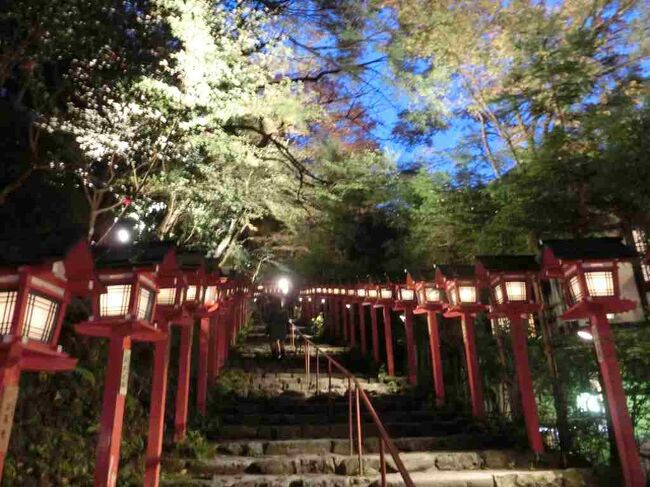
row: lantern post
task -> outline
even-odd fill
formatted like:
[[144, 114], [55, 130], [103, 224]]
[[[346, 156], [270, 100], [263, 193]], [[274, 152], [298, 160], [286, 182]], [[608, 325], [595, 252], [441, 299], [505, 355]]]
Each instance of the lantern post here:
[[433, 381], [436, 403], [437, 407], [443, 407], [445, 400], [445, 393], [442, 363], [440, 348], [439, 328], [437, 314], [444, 310], [444, 290], [435, 283], [433, 272], [417, 271], [414, 276], [409, 273], [407, 276], [407, 283], [414, 287], [416, 291], [417, 306], [414, 311], [415, 314], [426, 314], [428, 329]]
[[367, 292], [365, 284], [358, 283], [356, 287], [356, 296], [355, 300], [358, 305], [359, 316], [360, 344], [361, 352], [364, 357], [367, 355], [367, 334], [366, 330], [365, 309], [364, 307], [366, 298], [366, 292]]
[[186, 434], [189, 398], [191, 351], [191, 346], [195, 312], [201, 306], [204, 292], [204, 283], [206, 279], [204, 258], [200, 253], [192, 252], [177, 253], [177, 260], [186, 286], [182, 296], [182, 319], [169, 320], [168, 340], [170, 340], [173, 328], [178, 328], [179, 332], [178, 376], [175, 396], [174, 427], [174, 441], [183, 441]]
[[[209, 357], [210, 339], [210, 324], [211, 320], [218, 310], [220, 305], [219, 298], [219, 285], [221, 282], [218, 269], [216, 269], [206, 277], [204, 289], [203, 301], [202, 305], [197, 308], [195, 313], [199, 320], [199, 336], [197, 376], [196, 377], [197, 382], [196, 405], [198, 412], [202, 415], [206, 415], [207, 405], [207, 393]], [[189, 362], [187, 372], [189, 373]], [[189, 341], [191, 346], [191, 336]]]
[[490, 318], [505, 318], [509, 321], [512, 347], [521, 403], [530, 447], [533, 452], [539, 455], [543, 452], [543, 444], [539, 426], [539, 421], [528, 357], [527, 323], [529, 315], [540, 310], [539, 300], [535, 298], [534, 289], [539, 277], [539, 266], [534, 256], [477, 256], [476, 273], [481, 284], [490, 290]]
[[409, 384], [417, 385], [417, 367], [416, 352], [413, 325], [413, 315], [416, 304], [415, 291], [411, 285], [407, 284], [401, 284], [396, 286], [395, 291], [396, 299], [394, 305], [395, 311], [404, 311], [404, 322], [406, 339], [407, 357], [408, 372], [407, 376]]
[[345, 302], [345, 312], [348, 316], [349, 344], [351, 348], [356, 348], [355, 311], [354, 305], [356, 300], [356, 288], [349, 286], [343, 289], [346, 293]]
[[378, 329], [377, 308], [375, 306], [378, 296], [378, 292], [377, 287], [369, 283], [366, 286], [365, 298], [362, 304], [369, 306], [371, 321], [371, 335], [373, 355], [374, 362], [378, 364], [381, 362]]
[[346, 345], [349, 345], [351, 338], [350, 339], [349, 318], [349, 313], [347, 305], [346, 291], [345, 287], [339, 286], [337, 289], [339, 298], [340, 314], [341, 312], [342, 331], [343, 339]]
[[386, 353], [387, 372], [390, 377], [395, 375], [392, 335], [391, 308], [393, 307], [393, 288], [392, 284], [388, 283], [377, 286], [377, 293], [378, 297], [374, 305], [375, 307], [382, 308], [383, 314], [384, 329]]
[[439, 287], [444, 288], [448, 299], [444, 316], [448, 318], [460, 317], [463, 340], [466, 358], [466, 363], [470, 393], [472, 412], [476, 418], [481, 419], [485, 417], [485, 410], [476, 346], [474, 322], [476, 314], [486, 308], [480, 302], [475, 279], [474, 266], [461, 265], [459, 266], [440, 265], [436, 267], [436, 283]]
[[22, 372], [52, 372], [73, 370], [78, 361], [64, 353], [58, 343], [65, 313], [72, 295], [83, 296], [100, 285], [94, 274], [92, 255], [85, 241], [70, 245], [66, 242], [49, 243], [48, 247], [31, 251], [22, 247], [13, 254], [9, 245], [4, 246], [5, 251], [0, 263], [0, 480], [2, 474], [10, 439], [15, 409], [19, 391], [19, 380]]
[[89, 320], [75, 325], [76, 332], [80, 335], [99, 338], [107, 338], [109, 342], [108, 361], [104, 385], [103, 402], [96, 456], [96, 465], [94, 477], [94, 486], [114, 486], [117, 479], [124, 410], [128, 385], [132, 342], [154, 342], [165, 340], [166, 334], [158, 328], [154, 320], [158, 287], [158, 267], [173, 249], [170, 245], [160, 243], [143, 246], [134, 246], [126, 248], [98, 248], [96, 258], [98, 277], [103, 286], [93, 293], [92, 314]]
[[605, 393], [624, 480], [626, 487], [641, 487], [646, 485], [645, 475], [641, 462], [628, 409], [614, 339], [607, 314], [623, 313], [635, 309], [636, 302], [621, 297], [618, 263], [636, 258], [636, 252], [623, 244], [620, 238], [588, 238], [571, 240], [547, 240], [542, 242], [542, 269], [544, 278], [560, 280], [564, 286], [564, 297], [568, 309], [561, 315], [564, 320], [588, 319], [598, 362], [604, 385]]
[[158, 268], [157, 277], [157, 282], [159, 289], [156, 299], [155, 321], [165, 335], [165, 339], [154, 342], [154, 347], [148, 434], [146, 456], [144, 485], [148, 487], [157, 487], [159, 484], [166, 404], [166, 399], [170, 346], [171, 340], [171, 324], [184, 327], [190, 327], [193, 323], [193, 318], [184, 306], [187, 293], [187, 280], [178, 264], [176, 252], [169, 251]]

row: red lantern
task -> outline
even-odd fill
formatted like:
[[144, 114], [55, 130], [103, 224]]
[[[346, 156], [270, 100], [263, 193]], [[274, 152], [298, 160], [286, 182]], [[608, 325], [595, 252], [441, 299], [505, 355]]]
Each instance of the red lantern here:
[[[207, 408], [207, 395], [208, 373], [209, 365], [211, 328], [213, 328], [213, 321], [216, 317], [220, 306], [219, 301], [221, 290], [221, 281], [219, 269], [215, 267], [213, 272], [209, 273], [205, 276], [204, 283], [202, 303], [195, 310], [195, 314], [199, 319], [199, 351], [197, 373], [197, 392], [196, 396], [197, 404], [197, 410], [205, 416]], [[213, 331], [212, 335], [213, 337], [217, 334]]]
[[413, 314], [417, 304], [415, 288], [410, 276], [407, 271], [407, 276], [406, 283], [395, 286], [395, 295], [396, 299], [394, 305], [395, 310], [404, 312], [403, 318], [405, 328], [406, 346], [407, 350], [408, 378], [409, 383], [417, 386], [417, 365], [413, 324]]
[[521, 401], [530, 447], [537, 454], [543, 453], [543, 445], [539, 427], [539, 422], [527, 352], [527, 328], [528, 316], [541, 308], [534, 296], [539, 274], [539, 265], [534, 256], [477, 256], [476, 273], [482, 284], [490, 290], [491, 316], [496, 319], [507, 319], [510, 325], [511, 339]]
[[407, 281], [415, 290], [417, 304], [414, 313], [427, 315], [427, 321], [429, 336], [429, 343], [431, 359], [434, 390], [436, 398], [436, 404], [440, 407], [444, 405], [444, 399], [445, 395], [439, 333], [439, 328], [437, 314], [443, 311], [445, 304], [445, 292], [435, 282], [434, 270], [429, 271], [421, 270], [412, 275], [408, 274]]
[[[155, 320], [159, 327], [165, 334], [165, 339], [154, 342], [154, 356], [153, 371], [151, 383], [151, 402], [149, 408], [149, 434], [147, 440], [147, 458], [145, 476], [145, 485], [157, 485], [160, 477], [160, 458], [162, 451], [163, 431], [165, 415], [165, 403], [167, 396], [167, 375], [169, 367], [169, 353], [172, 324], [182, 328], [181, 335], [187, 330], [191, 331], [194, 320], [185, 305], [187, 296], [187, 279], [179, 264], [180, 256], [172, 249], [165, 256], [156, 273], [157, 283], [159, 288], [156, 300], [156, 311]], [[180, 370], [178, 383], [179, 389], [176, 394], [177, 400], [183, 397], [184, 389], [183, 370]], [[182, 346], [178, 364], [184, 364], [183, 353], [189, 354], [189, 349], [184, 351]], [[185, 344], [185, 340], [181, 336], [181, 345]], [[177, 413], [182, 410], [177, 404]]]
[[92, 303], [92, 315], [88, 321], [74, 325], [78, 334], [109, 339], [109, 352], [98, 441], [95, 480], [96, 485], [114, 485], [117, 477], [123, 418], [128, 382], [132, 341], [154, 342], [166, 339], [166, 333], [159, 329], [153, 320], [156, 312], [156, 297], [158, 290], [158, 272], [161, 264], [167, 259], [173, 258], [174, 249], [168, 244], [152, 244], [147, 246], [136, 246], [129, 248], [101, 248], [97, 250], [97, 274], [104, 288], [94, 291]]
[[481, 304], [474, 272], [474, 266], [461, 265], [457, 266], [437, 265], [435, 279], [438, 286], [444, 289], [448, 299], [444, 316], [450, 318], [460, 317], [465, 351], [469, 386], [473, 413], [475, 417], [482, 419], [485, 415], [485, 410], [476, 349], [474, 325], [474, 320], [477, 313], [485, 309], [485, 306]]
[[99, 284], [94, 277], [92, 256], [86, 242], [80, 242], [72, 246], [63, 245], [58, 251], [50, 247], [43, 251], [38, 250], [30, 257], [22, 249], [13, 260], [4, 257], [0, 265], [0, 405], [3, 421], [0, 431], [0, 479], [13, 425], [13, 417], [19, 390], [20, 374], [25, 371], [51, 372], [73, 370], [78, 360], [69, 357], [58, 345], [62, 324], [71, 295], [84, 295]]
[[559, 279], [564, 285], [566, 303], [568, 308], [562, 316], [565, 321], [588, 317], [601, 374], [603, 378], [607, 401], [626, 487], [641, 487], [645, 485], [645, 476], [636, 444], [632, 425], [629, 415], [615, 347], [615, 341], [610, 326], [607, 314], [629, 311], [636, 307], [633, 301], [621, 298], [617, 263], [636, 258], [636, 252], [623, 244], [620, 238], [589, 238], [570, 240], [549, 240], [543, 242], [542, 261], [543, 276], [548, 279]]
[[373, 295], [376, 295], [377, 298], [373, 306], [377, 308], [382, 308], [383, 315], [387, 373], [390, 377], [395, 375], [394, 360], [392, 337], [392, 327], [391, 310], [394, 304], [394, 287], [390, 282], [376, 286]]

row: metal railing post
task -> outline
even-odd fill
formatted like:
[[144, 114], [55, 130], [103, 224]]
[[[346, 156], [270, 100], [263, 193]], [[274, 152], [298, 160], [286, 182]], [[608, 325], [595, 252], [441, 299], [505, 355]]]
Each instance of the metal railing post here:
[[354, 455], [353, 426], [353, 417], [352, 394], [351, 379], [352, 378], [348, 377], [348, 400], [349, 406], [348, 410], [349, 414], [349, 438], [350, 456]]
[[334, 413], [334, 411], [331, 390], [332, 392], [332, 363], [328, 358], [328, 411], [331, 417], [333, 417]]
[[316, 394], [317, 396], [320, 392], [320, 372], [319, 357], [320, 351], [317, 347], [316, 352]]
[[387, 449], [394, 461], [397, 469], [403, 480], [405, 487], [416, 487], [399, 455], [399, 450], [396, 448], [377, 413], [366, 393], [356, 377], [328, 354], [322, 351], [296, 328], [297, 335], [302, 338], [305, 345], [305, 374], [310, 380], [310, 347], [312, 346], [316, 349], [317, 361], [317, 374], [320, 373], [319, 364], [319, 358], [322, 353], [328, 362], [328, 411], [334, 414], [334, 405], [332, 395], [332, 367], [336, 367], [342, 374], [344, 379], [347, 378], [348, 412], [350, 456], [354, 455], [354, 437], [352, 393], [352, 381], [355, 386], [357, 436], [357, 448], [359, 460], [359, 473], [363, 476], [363, 438], [360, 403], [363, 402], [377, 430], [379, 440], [381, 476], [381, 485], [386, 486], [386, 468], [385, 449]]
[[355, 392], [356, 412], [357, 434], [357, 449], [359, 465], [359, 475], [363, 476], [364, 472], [363, 461], [362, 433], [361, 416], [360, 405], [359, 390], [359, 386], [355, 384]]
[[381, 487], [386, 487], [386, 469], [385, 456], [384, 443], [383, 438], [379, 437], [379, 446], [380, 460], [381, 482]]

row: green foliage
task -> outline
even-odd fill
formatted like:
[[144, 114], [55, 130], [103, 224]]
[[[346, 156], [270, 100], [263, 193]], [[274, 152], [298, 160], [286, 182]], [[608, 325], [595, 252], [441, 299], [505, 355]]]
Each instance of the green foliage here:
[[187, 435], [184, 441], [175, 444], [171, 454], [183, 458], [206, 459], [213, 453], [213, 449], [200, 431], [191, 429], [187, 431]]

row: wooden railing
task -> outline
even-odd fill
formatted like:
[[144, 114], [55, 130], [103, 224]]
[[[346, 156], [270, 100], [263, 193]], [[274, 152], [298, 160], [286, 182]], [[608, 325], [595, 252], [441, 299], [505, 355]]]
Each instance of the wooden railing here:
[[321, 354], [327, 361], [328, 385], [328, 400], [332, 402], [332, 367], [336, 368], [348, 381], [347, 393], [348, 397], [348, 414], [350, 455], [354, 455], [354, 432], [356, 428], [356, 448], [359, 461], [359, 474], [363, 475], [364, 470], [363, 457], [363, 438], [360, 403], [363, 402], [375, 425], [378, 433], [380, 464], [381, 486], [386, 487], [386, 468], [385, 449], [389, 452], [406, 486], [411, 487], [415, 485], [399, 456], [399, 452], [393, 443], [370, 400], [357, 378], [349, 371], [305, 336], [295, 325], [291, 323], [291, 342], [295, 351], [296, 347], [296, 334], [303, 340], [304, 346], [306, 383], [308, 387], [311, 383], [311, 349], [315, 350], [316, 380], [317, 395], [320, 391], [320, 360]]

